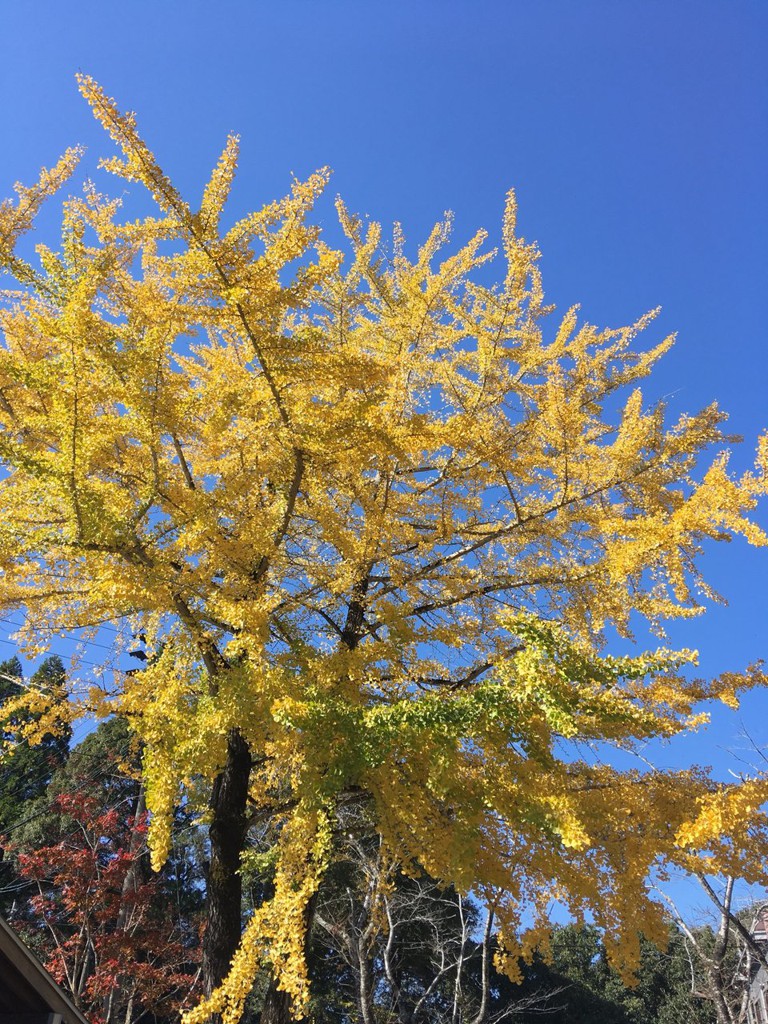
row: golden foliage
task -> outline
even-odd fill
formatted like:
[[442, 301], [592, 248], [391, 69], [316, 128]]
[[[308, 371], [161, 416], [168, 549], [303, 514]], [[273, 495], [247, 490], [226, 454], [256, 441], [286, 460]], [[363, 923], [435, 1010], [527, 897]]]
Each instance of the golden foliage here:
[[154, 866], [166, 857], [172, 808], [194, 779], [212, 780], [222, 767], [229, 730], [239, 729], [257, 760], [250, 785], [253, 805], [282, 822], [275, 898], [254, 914], [228, 980], [190, 1023], [217, 1009], [236, 1021], [258, 961], [265, 958], [300, 1007], [308, 992], [303, 957], [303, 910], [328, 862], [335, 803], [345, 794], [366, 794], [393, 862], [494, 900], [504, 936], [512, 936], [526, 906], [533, 905], [540, 939], [551, 898], [603, 924], [617, 959], [632, 959], [637, 928], [659, 931], [659, 908], [647, 897], [647, 873], [657, 862], [733, 864], [764, 877], [732, 843], [735, 830], [764, 828], [761, 786], [715, 786], [703, 772], [619, 772], [591, 756], [591, 743], [624, 747], [698, 726], [697, 702], [717, 696], [732, 705], [740, 688], [765, 682], [758, 671], [705, 684], [685, 675], [694, 655], [661, 651], [630, 659], [600, 656], [606, 625], [630, 639], [633, 615], [660, 629], [664, 618], [698, 615], [708, 591], [697, 564], [704, 543], [740, 533], [756, 545], [767, 539], [748, 517], [767, 479], [765, 439], [756, 471], [737, 481], [727, 471], [723, 414], [715, 404], [668, 427], [662, 407], [646, 407], [639, 384], [672, 343], [669, 338], [642, 352], [634, 345], [655, 314], [617, 331], [579, 322], [576, 308], [551, 328], [534, 246], [516, 235], [514, 195], [509, 195], [501, 234], [507, 270], [496, 288], [478, 283], [485, 233], [445, 257], [451, 222], [439, 223], [411, 263], [399, 226], [388, 258], [380, 229], [337, 207], [352, 256], [328, 246], [307, 219], [329, 176], [322, 170], [278, 201], [222, 229], [223, 210], [237, 166], [237, 139], [229, 139], [197, 211], [181, 197], [125, 114], [87, 77], [80, 88], [123, 155], [103, 162], [106, 170], [147, 187], [159, 216], [121, 223], [120, 204], [87, 187], [65, 203], [60, 251], [39, 247], [40, 270], [21, 258], [15, 246], [40, 206], [73, 173], [75, 150], [0, 211], [0, 259], [17, 283], [0, 310], [0, 459], [0, 608], [24, 610], [28, 649], [41, 649], [56, 632], [112, 623], [146, 636], [148, 667], [135, 675], [117, 674], [111, 691], [73, 690], [45, 711], [45, 729], [83, 713], [124, 714], [143, 744]]

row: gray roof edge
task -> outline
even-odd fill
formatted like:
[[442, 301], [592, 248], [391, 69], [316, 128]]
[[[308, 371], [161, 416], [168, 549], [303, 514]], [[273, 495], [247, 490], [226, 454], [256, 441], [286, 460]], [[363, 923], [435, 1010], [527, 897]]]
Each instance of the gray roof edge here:
[[88, 1024], [87, 1020], [75, 1006], [71, 1000], [45, 969], [37, 958], [0, 915], [0, 949], [25, 978], [46, 1000], [53, 1011], [62, 1015], [66, 1024]]

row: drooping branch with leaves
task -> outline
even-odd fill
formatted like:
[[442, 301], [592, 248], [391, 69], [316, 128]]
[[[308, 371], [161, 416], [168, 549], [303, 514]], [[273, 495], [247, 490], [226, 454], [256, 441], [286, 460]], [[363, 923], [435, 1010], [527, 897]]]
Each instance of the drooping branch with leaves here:
[[[490, 901], [511, 972], [519, 950], [514, 937], [523, 912], [537, 918], [523, 953], [544, 934], [551, 900], [595, 917], [615, 961], [633, 964], [638, 932], [662, 935], [662, 914], [645, 887], [648, 870], [660, 860], [762, 878], [760, 859], [732, 842], [746, 824], [764, 838], [766, 782], [718, 786], [703, 772], [618, 771], [580, 753], [591, 742], [628, 746], [698, 725], [702, 698], [736, 701], [738, 690], [766, 681], [758, 669], [704, 683], [689, 677], [690, 651], [613, 657], [602, 654], [607, 624], [628, 640], [636, 614], [658, 629], [666, 618], [696, 616], [709, 592], [698, 564], [704, 543], [742, 534], [752, 544], [767, 540], [748, 516], [766, 485], [768, 446], [763, 438], [756, 470], [737, 480], [728, 473], [723, 413], [714, 405], [667, 425], [663, 407], [646, 407], [639, 387], [673, 339], [640, 350], [635, 340], [654, 314], [625, 329], [600, 331], [569, 310], [557, 325], [544, 299], [535, 246], [517, 236], [514, 196], [509, 196], [503, 224], [504, 277], [496, 287], [482, 285], [485, 233], [446, 257], [450, 222], [440, 223], [412, 260], [398, 227], [388, 253], [377, 225], [367, 226], [337, 203], [348, 252], [329, 246], [308, 218], [329, 176], [322, 170], [287, 195], [225, 228], [222, 215], [237, 165], [237, 139], [230, 138], [197, 207], [187, 203], [162, 170], [135, 127], [91, 78], [80, 77], [80, 89], [121, 152], [102, 166], [149, 191], [157, 215], [121, 221], [121, 204], [90, 185], [64, 202], [61, 241], [28, 259], [22, 239], [38, 210], [75, 172], [77, 150], [0, 208], [0, 258], [12, 280], [0, 314], [0, 510], [0, 607], [24, 612], [20, 641], [35, 653], [59, 632], [109, 627], [145, 652], [142, 672], [116, 672], [110, 687], [73, 683], [57, 698], [29, 687], [16, 704], [33, 707], [41, 736], [87, 714], [123, 716], [142, 743], [153, 865], [166, 858], [174, 806], [195, 800], [210, 826], [204, 966], [207, 1001], [186, 1018], [237, 1020], [258, 964], [266, 963], [299, 1016], [308, 994], [303, 945], [314, 894], [333, 855], [338, 806], [364, 802], [392, 862]], [[253, 913], [241, 938], [240, 858], [251, 822], [272, 821], [277, 841], [273, 896]]]

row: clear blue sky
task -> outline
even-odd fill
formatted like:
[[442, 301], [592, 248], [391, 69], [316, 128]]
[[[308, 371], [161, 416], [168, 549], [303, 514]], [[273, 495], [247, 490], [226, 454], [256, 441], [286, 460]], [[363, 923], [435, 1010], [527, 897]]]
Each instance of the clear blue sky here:
[[[768, 185], [768, 4], [763, 0], [410, 0], [135, 1], [124, 3], [37, 0], [3, 4], [0, 43], [0, 195], [18, 178], [27, 181], [74, 141], [89, 146], [88, 167], [109, 148], [74, 86], [77, 69], [93, 75], [124, 108], [137, 110], [140, 125], [164, 167], [187, 194], [197, 196], [229, 130], [242, 134], [241, 169], [234, 198], [236, 209], [253, 208], [285, 192], [291, 172], [301, 176], [326, 163], [335, 170], [330, 193], [340, 192], [350, 207], [386, 223], [398, 218], [415, 243], [447, 208], [455, 211], [457, 240], [485, 225], [497, 237], [505, 191], [517, 188], [522, 233], [540, 243], [547, 296], [562, 309], [578, 301], [590, 321], [615, 327], [660, 304], [664, 311], [648, 341], [675, 330], [680, 340], [647, 387], [649, 398], [667, 396], [672, 411], [694, 410], [716, 398], [732, 415], [732, 429], [747, 439], [733, 457], [740, 469], [750, 463], [757, 435], [768, 423]], [[730, 603], [672, 634], [677, 644], [699, 648], [706, 675], [768, 656], [768, 553], [736, 542], [707, 556], [710, 577]], [[710, 731], [660, 758], [670, 764], [693, 757], [726, 772], [744, 721], [759, 743], [768, 744], [768, 693], [750, 697], [741, 715], [718, 714]], [[331, 222], [330, 204], [320, 214]]]

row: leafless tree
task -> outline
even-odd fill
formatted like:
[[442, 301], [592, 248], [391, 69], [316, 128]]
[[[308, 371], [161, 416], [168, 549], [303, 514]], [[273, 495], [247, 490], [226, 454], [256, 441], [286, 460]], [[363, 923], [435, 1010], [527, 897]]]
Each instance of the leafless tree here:
[[445, 890], [425, 876], [407, 878], [398, 874], [377, 837], [357, 827], [359, 820], [346, 829], [342, 838], [345, 877], [320, 895], [314, 917], [317, 938], [346, 964], [353, 986], [359, 1024], [500, 1024], [524, 1013], [554, 1011], [561, 989], [503, 1001], [494, 998], [493, 943], [494, 910], [452, 890]]
[[736, 903], [737, 880], [731, 875], [717, 881], [699, 873], [697, 878], [713, 907], [716, 914], [715, 926], [711, 928], [696, 927], [684, 919], [675, 902], [668, 894], [660, 891], [676, 924], [684, 936], [689, 959], [692, 995], [714, 1003], [718, 1024], [744, 1024], [748, 1018], [748, 998], [750, 982], [759, 966], [768, 967], [768, 951], [764, 945], [755, 939], [743, 914], [737, 912]]

